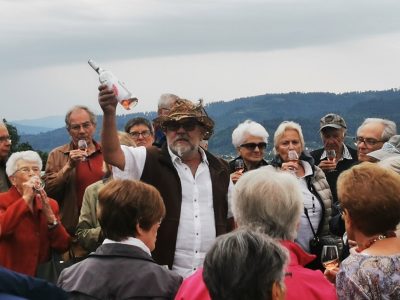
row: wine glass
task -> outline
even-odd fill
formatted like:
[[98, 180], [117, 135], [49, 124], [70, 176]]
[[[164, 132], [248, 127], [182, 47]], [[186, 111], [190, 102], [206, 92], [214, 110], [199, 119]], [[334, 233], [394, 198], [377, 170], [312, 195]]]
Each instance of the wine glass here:
[[236, 159], [235, 162], [235, 170], [238, 171], [243, 171], [244, 169], [244, 163], [243, 159]]
[[[325, 150], [326, 152], [326, 156], [328, 161], [333, 162], [335, 162], [336, 158], [336, 151], [332, 149], [328, 149], [330, 150]], [[328, 171], [331, 172], [335, 171], [335, 169], [334, 169], [330, 170]]]
[[339, 265], [339, 260], [338, 249], [336, 245], [324, 245], [322, 250], [321, 257], [321, 261], [324, 268], [328, 270], [332, 270], [338, 267]]
[[[288, 159], [289, 161], [293, 161], [297, 162], [299, 158], [299, 157], [296, 151], [294, 150], [289, 150], [288, 153]], [[296, 174], [296, 169], [294, 167], [290, 166], [289, 165], [288, 169], [292, 174]]]
[[80, 140], [78, 140], [78, 149], [82, 150], [86, 152], [86, 156], [85, 154], [82, 158], [81, 161], [85, 161], [87, 160], [87, 150], [88, 146], [86, 140], [82, 139]]
[[44, 179], [43, 181], [39, 176], [34, 176], [30, 179], [33, 183], [33, 189], [38, 192], [39, 192], [44, 189], [45, 185]]

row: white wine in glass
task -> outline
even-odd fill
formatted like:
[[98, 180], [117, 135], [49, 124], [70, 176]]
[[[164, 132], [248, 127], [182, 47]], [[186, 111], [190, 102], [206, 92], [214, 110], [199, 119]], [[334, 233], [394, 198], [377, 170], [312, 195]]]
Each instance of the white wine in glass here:
[[339, 265], [339, 259], [338, 250], [336, 245], [324, 245], [322, 250], [321, 257], [321, 261], [324, 268], [328, 270], [332, 270], [338, 267]]
[[78, 140], [78, 149], [82, 150], [86, 152], [86, 155], [80, 160], [85, 161], [87, 160], [87, 156], [88, 146], [86, 140], [80, 139], [82, 140]]

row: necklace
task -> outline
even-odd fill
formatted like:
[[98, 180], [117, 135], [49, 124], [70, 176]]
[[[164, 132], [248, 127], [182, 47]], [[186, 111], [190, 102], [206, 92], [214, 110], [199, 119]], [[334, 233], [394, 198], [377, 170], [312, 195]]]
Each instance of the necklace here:
[[364, 248], [357, 247], [356, 250], [357, 253], [359, 253], [366, 249], [370, 247], [376, 242], [380, 240], [386, 239], [387, 238], [396, 237], [396, 235], [394, 231], [389, 231], [384, 234], [378, 235], [378, 236], [371, 239], [367, 242]]

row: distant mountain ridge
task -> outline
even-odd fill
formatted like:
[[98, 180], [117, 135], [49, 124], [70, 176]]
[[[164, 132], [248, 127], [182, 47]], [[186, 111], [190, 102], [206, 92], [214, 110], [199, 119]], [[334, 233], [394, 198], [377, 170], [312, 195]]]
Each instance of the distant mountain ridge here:
[[[245, 98], [241, 98], [226, 102], [216, 102], [206, 105], [206, 110], [216, 124], [214, 134], [211, 138], [209, 144], [210, 151], [217, 154], [234, 154], [235, 150], [231, 143], [231, 135], [233, 130], [240, 122], [249, 119], [259, 122], [266, 128], [270, 135], [268, 149], [271, 150], [273, 143], [273, 134], [279, 123], [285, 120], [291, 120], [299, 123], [302, 127], [306, 145], [311, 148], [316, 148], [321, 146], [319, 134], [319, 121], [322, 116], [331, 112], [337, 113], [343, 116], [347, 123], [349, 136], [354, 136], [357, 128], [366, 117], [377, 117], [386, 118], [400, 124], [400, 89], [391, 89], [382, 91], [351, 92], [342, 94], [326, 93], [301, 93], [297, 92], [277, 94], [268, 94]], [[47, 152], [54, 148], [69, 141], [69, 137], [65, 128], [59, 128], [54, 130], [37, 134], [21, 135], [21, 142], [29, 142], [34, 149]], [[128, 119], [137, 116], [142, 116], [152, 120], [156, 115], [155, 111], [121, 116], [117, 117], [117, 126], [121, 130]], [[103, 116], [98, 116], [98, 122], [97, 139]]]

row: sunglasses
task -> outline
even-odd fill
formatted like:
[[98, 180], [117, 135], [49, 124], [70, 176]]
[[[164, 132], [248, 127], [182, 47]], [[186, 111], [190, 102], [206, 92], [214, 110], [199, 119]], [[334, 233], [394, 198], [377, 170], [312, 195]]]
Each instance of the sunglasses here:
[[180, 128], [182, 127], [185, 131], [193, 131], [196, 127], [199, 124], [197, 120], [193, 119], [189, 119], [191, 120], [181, 121], [183, 122], [173, 121], [168, 121], [163, 124], [164, 129], [165, 129], [168, 131], [176, 131]]
[[243, 147], [249, 150], [253, 150], [254, 151], [257, 146], [259, 150], [264, 150], [266, 148], [267, 144], [268, 143], [262, 142], [260, 143], [246, 143], [239, 146], [242, 147]]

